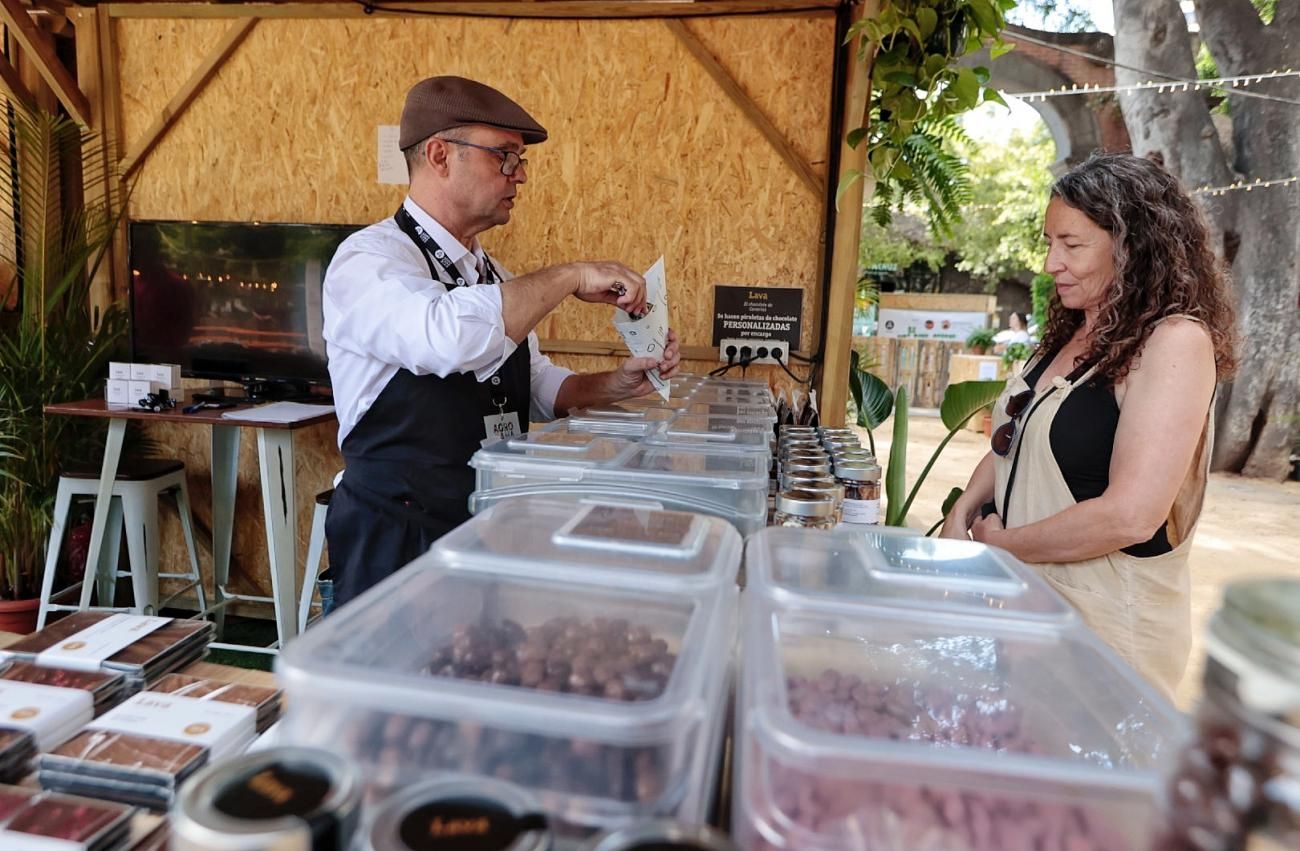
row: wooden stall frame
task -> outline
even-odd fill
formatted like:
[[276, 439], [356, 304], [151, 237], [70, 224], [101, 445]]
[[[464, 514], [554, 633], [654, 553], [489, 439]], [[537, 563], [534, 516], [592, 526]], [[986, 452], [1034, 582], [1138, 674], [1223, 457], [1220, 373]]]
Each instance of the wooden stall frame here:
[[[819, 384], [819, 412], [822, 423], [828, 426], [843, 426], [846, 414], [848, 395], [848, 376], [852, 343], [852, 323], [858, 276], [861, 215], [842, 215], [836, 215], [828, 286], [823, 295], [827, 302], [824, 312], [826, 326], [818, 330], [822, 336], [822, 360]], [[871, 63], [858, 59], [859, 39], [854, 39], [842, 60], [849, 64], [842, 108], [844, 130], [865, 123], [871, 87]], [[838, 209], [842, 211], [862, 211], [864, 200], [874, 192], [874, 182], [868, 174], [856, 180], [839, 195], [838, 188], [853, 172], [868, 173], [865, 143], [853, 148], [841, 139], [839, 162], [835, 182]], [[853, 9], [853, 22], [878, 14], [881, 0], [866, 0]], [[874, 56], [875, 45], [867, 45], [866, 49]]]
[[[633, 3], [614, 0], [557, 0], [545, 3], [521, 3], [516, 0], [455, 1], [363, 4], [347, 0], [313, 2], [204, 4], [183, 2], [121, 2], [74, 10], [75, 22], [92, 32], [91, 37], [77, 40], [79, 69], [98, 102], [96, 109], [78, 88], [74, 95], [55, 87], [65, 98], [83, 97], [85, 122], [104, 137], [106, 152], [123, 149], [121, 105], [115, 82], [116, 62], [112, 22], [113, 18], [236, 18], [244, 21], [234, 24], [121, 163], [124, 177], [137, 169], [261, 18], [350, 18], [376, 14], [425, 14], [527, 18], [665, 18], [669, 28], [809, 189], [822, 196], [830, 189], [681, 19], [696, 16], [734, 16], [750, 14], [795, 14], [840, 8], [840, 0], [639, 0]], [[829, 283], [821, 269], [824, 322], [816, 322], [823, 360], [819, 385], [824, 416], [831, 424], [841, 422], [847, 398], [847, 372], [860, 226], [855, 216], [837, 216], [834, 235], [827, 234], [823, 220], [821, 239], [832, 238]], [[841, 60], [849, 64], [842, 108], [847, 126], [863, 114], [870, 87], [869, 72], [852, 45]], [[126, 282], [126, 238], [124, 221], [110, 261], [115, 274], [97, 276], [98, 300], [107, 302]], [[545, 351], [581, 354], [623, 354], [624, 346], [573, 340], [545, 340], [542, 345]], [[850, 170], [862, 171], [866, 151], [842, 144], [836, 187]], [[839, 199], [841, 209], [859, 209], [868, 188], [860, 180]], [[683, 346], [684, 360], [717, 361], [716, 347]], [[854, 5], [852, 21], [878, 12], [880, 0]], [[94, 190], [102, 198], [105, 187]], [[12, 6], [18, 0], [0, 0]]]
[[521, 18], [594, 19], [723, 16], [802, 12], [833, 9], [844, 4], [836, 0], [631, 0], [549, 0], [545, 2], [521, 2], [517, 0], [413, 0], [409, 2], [381, 2], [365, 3], [354, 0], [322, 0], [318, 2], [250, 3], [192, 3], [178, 2], [118, 2], [106, 4], [112, 17], [149, 18], [219, 18], [224, 17], [295, 18], [355, 18], [373, 15], [432, 15]]
[[89, 102], [75, 80], [59, 59], [50, 37], [39, 29], [20, 0], [0, 0], [0, 16], [42, 77], [74, 120], [84, 126], [91, 126]]

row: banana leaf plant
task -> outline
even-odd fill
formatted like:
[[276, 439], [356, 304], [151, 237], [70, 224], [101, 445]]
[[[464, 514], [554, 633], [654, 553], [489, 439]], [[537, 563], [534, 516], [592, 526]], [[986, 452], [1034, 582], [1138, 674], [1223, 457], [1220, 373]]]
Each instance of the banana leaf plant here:
[[[958, 431], [976, 414], [996, 401], [1006, 383], [1002, 381], [969, 381], [948, 385], [940, 406], [940, 417], [948, 432], [935, 449], [911, 488], [907, 489], [906, 468], [909, 418], [906, 388], [900, 386], [895, 394], [879, 377], [858, 368], [860, 361], [855, 351], [851, 356], [850, 391], [857, 408], [858, 424], [867, 430], [873, 454], [875, 450], [872, 429], [880, 426], [892, 414], [894, 418], [890, 451], [885, 470], [884, 485], [886, 501], [885, 525], [905, 527], [908, 514], [918, 492], [942, 452]], [[941, 519], [926, 534], [933, 534], [962, 492], [962, 488], [952, 488], [941, 507]]]

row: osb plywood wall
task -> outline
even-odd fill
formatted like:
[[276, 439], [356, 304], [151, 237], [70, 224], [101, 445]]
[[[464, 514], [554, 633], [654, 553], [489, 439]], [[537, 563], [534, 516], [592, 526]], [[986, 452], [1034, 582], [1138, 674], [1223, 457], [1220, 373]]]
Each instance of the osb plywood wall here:
[[[405, 92], [414, 81], [433, 74], [460, 74], [494, 85], [523, 104], [551, 132], [551, 141], [530, 149], [528, 178], [511, 224], [483, 236], [488, 250], [515, 273], [574, 259], [616, 259], [640, 270], [665, 254], [673, 321], [685, 346], [711, 345], [713, 284], [796, 286], [805, 289], [802, 350], [815, 347], [823, 200], [808, 189], [662, 21], [557, 21], [424, 17], [261, 21], [140, 168], [130, 210], [132, 218], [368, 223], [392, 214], [405, 190], [376, 182], [376, 126], [397, 123]], [[800, 16], [693, 19], [686, 24], [825, 181], [834, 38], [834, 16], [818, 13]], [[228, 20], [117, 19], [124, 144], [129, 150], [232, 23]], [[301, 550], [305, 550], [311, 498], [339, 468], [332, 428], [300, 432]], [[244, 459], [235, 561], [248, 578], [265, 576], [256, 465]], [[537, 328], [542, 339], [617, 341], [607, 309], [566, 302]], [[175, 429], [164, 436], [191, 462], [196, 489], [207, 478], [206, 436]], [[614, 359], [555, 354], [556, 362], [582, 369], [610, 368]], [[715, 364], [687, 363], [690, 371], [704, 371]]]

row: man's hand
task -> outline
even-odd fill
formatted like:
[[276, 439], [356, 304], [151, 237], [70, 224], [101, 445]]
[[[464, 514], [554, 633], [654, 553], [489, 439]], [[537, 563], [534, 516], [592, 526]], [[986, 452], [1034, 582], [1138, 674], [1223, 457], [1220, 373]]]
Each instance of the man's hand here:
[[578, 281], [573, 295], [584, 302], [614, 304], [629, 314], [638, 315], [644, 312], [646, 301], [646, 284], [643, 276], [615, 261], [599, 262], [582, 262], [571, 264]]
[[680, 364], [680, 357], [678, 339], [674, 330], [670, 328], [667, 334], [667, 340], [663, 358], [658, 360], [652, 357], [630, 357], [623, 361], [618, 368], [611, 373], [612, 389], [617, 394], [617, 399], [625, 399], [646, 395], [656, 391], [646, 372], [651, 369], [658, 369], [661, 378], [669, 381], [676, 373]]

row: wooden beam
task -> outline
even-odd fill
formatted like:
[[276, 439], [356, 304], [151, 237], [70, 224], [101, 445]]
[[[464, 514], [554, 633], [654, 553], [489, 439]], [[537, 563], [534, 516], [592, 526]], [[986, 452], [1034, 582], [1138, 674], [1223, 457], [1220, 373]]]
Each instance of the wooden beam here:
[[[824, 339], [824, 360], [819, 382], [819, 411], [822, 424], [840, 426], [844, 422], [848, 397], [848, 377], [852, 339], [852, 324], [858, 275], [863, 200], [874, 191], [874, 182], [867, 186], [869, 177], [856, 181], [839, 199], [833, 236], [830, 284], [826, 296], [829, 301]], [[858, 58], [858, 40], [854, 39], [844, 50], [840, 61], [849, 62], [843, 106], [845, 132], [862, 124], [870, 91], [870, 65]], [[853, 148], [842, 140], [836, 187], [849, 171], [865, 172], [866, 168], [866, 144]], [[854, 10], [853, 21], [879, 14], [881, 0], [868, 0]]]
[[249, 18], [234, 23], [227, 29], [222, 38], [182, 87], [163, 109], [160, 115], [146, 131], [141, 141], [123, 163], [122, 170], [123, 176], [128, 178], [165, 136], [230, 56], [236, 50], [259, 20], [258, 18]]
[[71, 117], [83, 126], [90, 126], [90, 108], [86, 98], [71, 75], [58, 58], [49, 36], [39, 29], [20, 0], [0, 0], [0, 16]]
[[801, 156], [794, 147], [684, 21], [670, 18], [664, 23], [771, 145], [779, 155], [814, 195], [819, 200], [824, 198], [826, 190], [824, 181]]
[[522, 18], [604, 19], [785, 14], [834, 9], [842, 0], [545, 0], [541, 2], [522, 2], [511, 0], [416, 0], [386, 3], [379, 0], [370, 8], [355, 0], [326, 0], [322, 2], [253, 3], [119, 2], [107, 4], [112, 17], [152, 18], [243, 18], [357, 18], [381, 15], [410, 15], [404, 10], [418, 9], [420, 14]]
[[0, 55], [0, 80], [13, 98], [28, 109], [34, 109], [36, 104], [34, 96], [23, 82], [19, 74], [7, 57]]

